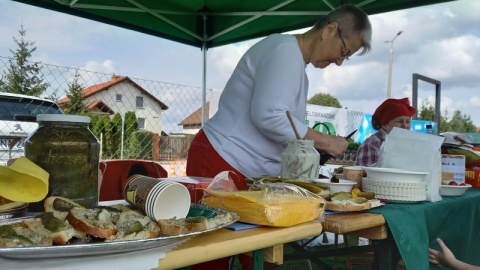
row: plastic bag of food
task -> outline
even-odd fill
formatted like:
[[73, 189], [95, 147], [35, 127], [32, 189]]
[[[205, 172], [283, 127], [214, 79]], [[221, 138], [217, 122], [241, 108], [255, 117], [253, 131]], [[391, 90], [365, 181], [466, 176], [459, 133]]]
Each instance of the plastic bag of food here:
[[[310, 221], [319, 218], [324, 211], [325, 203], [325, 199], [307, 190], [293, 184], [281, 183], [262, 183], [257, 186], [258, 190], [250, 191], [238, 191], [215, 189], [210, 187], [205, 190], [205, 194], [203, 200], [203, 204], [221, 208], [237, 213], [240, 217], [240, 221], [260, 225], [280, 227], [286, 227]], [[227, 186], [224, 181], [222, 185]], [[220, 186], [214, 184], [215, 187]]]

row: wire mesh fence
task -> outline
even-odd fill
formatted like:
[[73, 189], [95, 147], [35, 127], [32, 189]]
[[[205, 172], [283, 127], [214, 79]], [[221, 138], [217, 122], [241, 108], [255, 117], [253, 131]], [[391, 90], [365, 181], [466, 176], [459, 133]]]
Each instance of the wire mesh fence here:
[[[87, 114], [91, 119], [90, 128], [102, 144], [101, 159], [142, 159], [166, 162], [175, 160], [177, 165], [184, 165], [188, 148], [193, 137], [201, 125], [202, 91], [201, 87], [197, 87], [136, 78], [130, 78], [126, 75], [108, 74], [96, 72], [75, 68], [41, 63], [38, 77], [48, 86], [39, 96], [43, 98], [43, 104], [49, 103], [45, 99], [54, 100], [63, 110], [76, 100], [72, 92], [76, 87], [81, 90], [82, 102], [86, 112], [80, 112], [72, 114]], [[5, 161], [23, 153], [23, 140], [38, 126], [33, 117], [45, 111], [32, 109], [24, 112], [1, 116], [2, 128], [0, 136], [0, 160]], [[7, 103], [16, 103], [23, 106], [27, 103], [41, 104], [41, 100], [15, 98], [2, 92], [2, 104], [0, 104], [0, 115], [12, 110]], [[8, 82], [7, 76], [11, 70], [11, 58], [0, 57], [0, 83], [5, 86], [12, 82]], [[212, 91], [207, 91], [206, 101]], [[13, 144], [16, 138], [22, 138]], [[54, 102], [49, 105], [55, 106]]]

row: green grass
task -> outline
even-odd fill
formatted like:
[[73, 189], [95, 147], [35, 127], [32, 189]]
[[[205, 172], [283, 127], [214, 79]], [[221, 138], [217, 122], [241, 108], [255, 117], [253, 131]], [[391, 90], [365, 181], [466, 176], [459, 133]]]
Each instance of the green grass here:
[[[297, 261], [293, 261], [283, 262], [285, 263], [276, 267], [275, 266], [275, 270], [305, 270], [310, 269], [308, 260], [298, 260]], [[347, 256], [338, 256], [337, 258], [333, 257], [327, 257], [320, 259], [325, 263], [333, 268], [337, 270], [347, 270]], [[356, 261], [364, 260], [367, 264], [356, 264], [352, 265], [352, 270], [370, 270], [373, 258], [364, 257], [356, 256], [351, 256], [350, 258]], [[314, 251], [328, 249], [332, 249], [334, 245], [326, 245], [324, 246], [319, 246], [308, 248]], [[358, 237], [348, 236], [348, 243], [350, 243], [350, 246], [357, 245], [358, 241]], [[242, 266], [235, 257], [234, 264], [232, 270], [242, 270]], [[284, 254], [288, 254], [292, 252], [292, 248], [288, 245], [284, 245]], [[321, 270], [321, 267], [311, 262], [311, 266], [313, 270]], [[396, 270], [403, 270], [406, 268], [400, 265]], [[340, 248], [344, 247], [344, 243], [337, 246]]]

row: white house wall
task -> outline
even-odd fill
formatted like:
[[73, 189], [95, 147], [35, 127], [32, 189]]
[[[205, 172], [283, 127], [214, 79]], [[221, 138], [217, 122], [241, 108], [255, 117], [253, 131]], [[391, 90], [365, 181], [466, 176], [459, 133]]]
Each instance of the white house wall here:
[[[115, 85], [106, 90], [97, 93], [84, 99], [87, 105], [97, 100], [101, 100], [116, 113], [120, 113], [123, 117], [127, 111], [135, 111], [137, 118], [145, 118], [145, 130], [160, 134], [162, 125], [161, 114], [161, 109], [160, 105], [143, 92], [129, 83], [124, 82]], [[143, 108], [136, 108], [136, 96], [143, 96], [144, 106]], [[122, 94], [122, 101], [116, 101], [116, 94]]]

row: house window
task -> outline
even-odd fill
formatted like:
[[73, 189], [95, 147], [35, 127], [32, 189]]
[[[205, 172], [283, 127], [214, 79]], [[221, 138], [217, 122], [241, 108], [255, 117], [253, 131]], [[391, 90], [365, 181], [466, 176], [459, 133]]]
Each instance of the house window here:
[[138, 108], [142, 108], [144, 107], [144, 103], [143, 98], [144, 97], [138, 96], [136, 98], [136, 107]]
[[145, 129], [145, 118], [139, 118], [137, 120], [139, 130], [140, 129]]
[[118, 102], [122, 102], [122, 99], [123, 95], [121, 94], [116, 94], [116, 101]]

